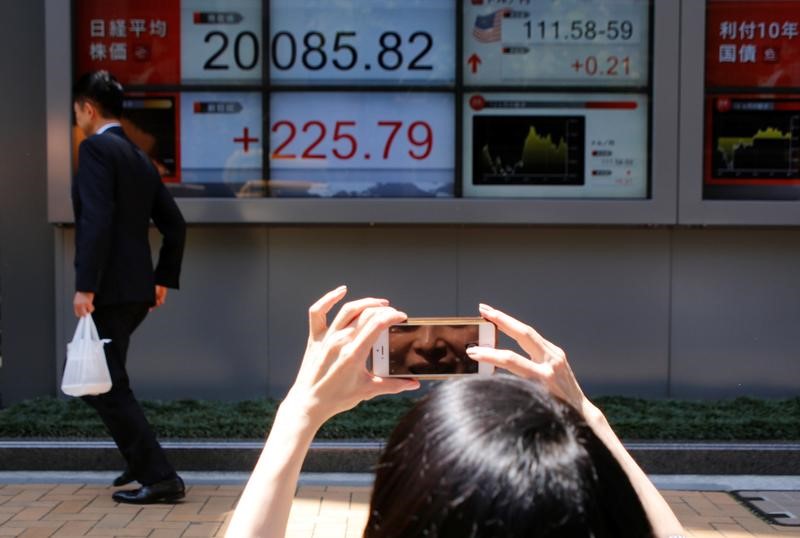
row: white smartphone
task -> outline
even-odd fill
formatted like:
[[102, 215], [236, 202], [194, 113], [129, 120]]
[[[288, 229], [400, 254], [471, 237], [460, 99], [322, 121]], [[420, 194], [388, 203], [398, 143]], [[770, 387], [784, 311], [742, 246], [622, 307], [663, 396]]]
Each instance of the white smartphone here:
[[372, 349], [372, 367], [375, 374], [382, 377], [412, 377], [424, 379], [432, 379], [468, 375], [491, 375], [494, 370], [493, 365], [472, 360], [466, 355], [466, 348], [477, 345], [494, 348], [496, 339], [496, 327], [491, 323], [481, 318], [457, 318], [410, 318], [404, 323], [391, 326], [380, 335]]

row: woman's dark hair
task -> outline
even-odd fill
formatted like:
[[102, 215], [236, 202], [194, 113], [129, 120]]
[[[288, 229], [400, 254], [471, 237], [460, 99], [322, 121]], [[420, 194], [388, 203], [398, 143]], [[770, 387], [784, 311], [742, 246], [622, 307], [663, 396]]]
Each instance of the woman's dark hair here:
[[490, 537], [551, 538], [653, 537], [653, 533], [640, 501], [622, 467], [573, 407], [547, 393], [539, 383], [507, 375], [499, 375], [488, 378], [473, 377], [442, 383], [421, 400], [399, 423], [392, 433], [377, 468], [365, 538], [453, 538]]
[[73, 86], [73, 101], [82, 104], [88, 101], [98, 108], [102, 116], [108, 118], [120, 118], [123, 111], [123, 86], [107, 71], [102, 70], [83, 74]]

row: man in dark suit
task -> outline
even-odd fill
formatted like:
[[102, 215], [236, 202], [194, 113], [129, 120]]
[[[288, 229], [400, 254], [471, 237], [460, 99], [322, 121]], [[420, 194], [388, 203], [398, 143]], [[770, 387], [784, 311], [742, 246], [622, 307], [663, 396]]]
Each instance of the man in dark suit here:
[[[162, 305], [167, 297], [167, 288], [178, 288], [185, 238], [185, 223], [179, 210], [149, 158], [125, 136], [119, 122], [123, 105], [123, 87], [106, 70], [83, 75], [73, 89], [73, 101], [76, 123], [87, 137], [80, 145], [77, 172], [71, 185], [76, 231], [76, 291], [73, 303], [76, 317], [92, 314], [100, 336], [112, 340], [104, 347], [113, 385], [108, 393], [82, 398], [95, 408], [114, 439], [129, 467], [114, 481], [116, 487], [138, 480], [142, 487], [138, 489], [114, 492], [114, 501], [140, 504], [158, 502], [171, 502], [184, 497], [184, 484], [167, 459], [130, 387], [125, 365], [130, 336], [152, 308]], [[157, 265], [154, 271], [148, 237], [151, 218], [163, 237]]]

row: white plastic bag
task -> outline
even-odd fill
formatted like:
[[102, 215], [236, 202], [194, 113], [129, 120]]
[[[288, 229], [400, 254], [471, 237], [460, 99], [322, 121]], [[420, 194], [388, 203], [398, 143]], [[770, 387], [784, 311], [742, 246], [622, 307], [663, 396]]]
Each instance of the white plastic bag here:
[[67, 344], [67, 358], [62, 380], [61, 388], [64, 393], [71, 396], [98, 395], [109, 391], [113, 387], [103, 347], [110, 340], [106, 339], [101, 340], [98, 335], [97, 329], [91, 315], [84, 315], [78, 322], [72, 341]]

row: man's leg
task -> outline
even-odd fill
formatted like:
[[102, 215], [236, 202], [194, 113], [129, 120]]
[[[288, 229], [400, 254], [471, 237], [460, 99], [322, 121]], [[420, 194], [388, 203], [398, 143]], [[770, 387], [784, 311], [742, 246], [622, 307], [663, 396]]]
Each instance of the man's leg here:
[[100, 395], [83, 397], [84, 401], [96, 409], [126, 461], [133, 477], [145, 486], [177, 476], [174, 469], [168, 460], [130, 387], [125, 365], [130, 336], [147, 315], [149, 306], [145, 304], [125, 304], [96, 307], [93, 317], [100, 337], [111, 339], [111, 342], [105, 345], [105, 353], [113, 384], [110, 392]]

